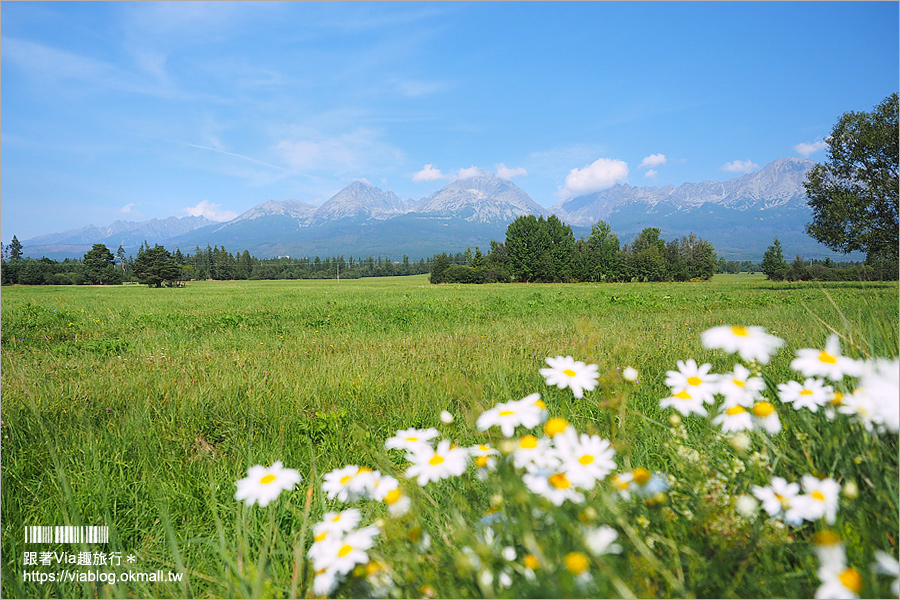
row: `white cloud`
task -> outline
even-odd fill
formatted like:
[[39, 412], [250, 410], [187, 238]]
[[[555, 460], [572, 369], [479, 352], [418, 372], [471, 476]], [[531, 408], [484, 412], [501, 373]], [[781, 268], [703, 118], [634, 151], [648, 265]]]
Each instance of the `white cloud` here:
[[654, 178], [656, 177], [658, 173], [657, 171], [653, 169], [649, 169], [645, 174], [645, 178]]
[[759, 165], [749, 160], [743, 161], [737, 160], [727, 163], [721, 167], [721, 170], [729, 172], [744, 173], [749, 173], [759, 169]]
[[122, 207], [119, 211], [123, 214], [130, 215], [138, 217], [142, 217], [146, 216], [139, 211], [134, 208], [140, 205], [136, 203], [129, 203]]
[[211, 220], [220, 222], [224, 221], [228, 221], [238, 216], [238, 214], [234, 212], [226, 210], [221, 210], [221, 205], [212, 203], [207, 200], [203, 200], [193, 207], [183, 208], [183, 212], [190, 216], [201, 216]]
[[653, 167], [661, 165], [666, 163], [667, 159], [664, 154], [651, 154], [643, 159], [638, 168], [649, 167]]
[[497, 172], [497, 176], [502, 179], [510, 180], [517, 176], [523, 176], [527, 175], [526, 169], [522, 167], [511, 168], [506, 166], [502, 163], [496, 165]]
[[432, 164], [426, 164], [423, 169], [413, 174], [412, 179], [415, 182], [425, 182], [443, 179], [448, 179], [449, 177], [441, 172], [440, 170], [435, 168]]
[[483, 169], [473, 166], [468, 167], [470, 168], [463, 168], [458, 171], [458, 179], [464, 179], [481, 176], [485, 175], [486, 173]]
[[364, 170], [373, 170], [401, 160], [403, 154], [395, 148], [379, 140], [377, 132], [363, 128], [354, 131], [333, 135], [327, 135], [319, 131], [307, 128], [294, 128], [294, 139], [283, 140], [276, 145], [276, 150], [280, 153], [283, 160], [292, 168], [299, 171], [326, 171], [338, 174]]
[[794, 147], [795, 151], [805, 157], [807, 157], [819, 151], [826, 149], [828, 145], [823, 139], [812, 143], [802, 143], [798, 144]]
[[604, 158], [600, 158], [581, 169], [572, 169], [566, 178], [565, 185], [559, 192], [560, 197], [569, 198], [604, 190], [626, 180], [629, 172], [627, 163], [621, 160]]

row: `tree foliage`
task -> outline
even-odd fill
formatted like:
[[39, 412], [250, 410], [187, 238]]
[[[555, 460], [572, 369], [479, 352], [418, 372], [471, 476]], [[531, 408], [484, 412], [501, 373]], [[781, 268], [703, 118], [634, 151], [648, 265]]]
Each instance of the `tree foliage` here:
[[871, 257], [887, 257], [896, 260], [898, 256], [898, 151], [898, 95], [894, 93], [879, 104], [871, 113], [851, 111], [843, 114], [827, 139], [827, 162], [817, 165], [810, 171], [804, 184], [813, 213], [813, 221], [807, 227], [807, 233], [833, 250], [845, 253], [858, 250], [865, 252]]
[[170, 252], [160, 245], [150, 248], [145, 245], [139, 251], [133, 265], [133, 270], [139, 281], [152, 287], [161, 287], [165, 284], [170, 285], [175, 285], [182, 280], [183, 271]]
[[761, 269], [768, 279], [773, 280], [781, 280], [785, 278], [788, 266], [784, 259], [782, 246], [776, 236], [772, 245], [769, 246], [764, 254], [761, 265]]
[[112, 284], [121, 282], [121, 275], [115, 266], [115, 258], [111, 251], [103, 244], [93, 244], [92, 248], [84, 255], [83, 262], [84, 269], [83, 272], [89, 283], [96, 285]]

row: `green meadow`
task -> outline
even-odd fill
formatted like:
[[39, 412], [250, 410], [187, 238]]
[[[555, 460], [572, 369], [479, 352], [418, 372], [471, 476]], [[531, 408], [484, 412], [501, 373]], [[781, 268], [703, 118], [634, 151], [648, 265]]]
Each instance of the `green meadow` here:
[[[897, 557], [898, 499], [897, 436], [868, 433], [859, 424], [798, 411], [782, 415], [785, 431], [771, 439], [754, 433], [750, 449], [736, 451], [707, 419], [687, 416], [679, 425], [658, 402], [670, 394], [663, 380], [679, 359], [711, 363], [716, 374], [732, 370], [736, 357], [701, 347], [700, 332], [722, 324], [760, 325], [787, 342], [764, 369], [770, 385], [799, 377], [788, 368], [796, 348], [822, 348], [831, 332], [840, 334], [844, 353], [857, 358], [898, 356], [898, 288], [896, 283], [776, 283], [743, 273], [697, 283], [430, 285], [426, 276], [344, 280], [192, 282], [183, 288], [57, 286], [2, 288], [2, 597], [312, 597], [313, 570], [306, 557], [314, 525], [326, 511], [343, 508], [320, 490], [323, 474], [352, 463], [395, 475], [414, 503], [409, 515], [392, 520], [378, 503], [359, 504], [367, 523], [380, 519], [384, 530], [371, 555], [393, 582], [389, 588], [372, 588], [364, 568], [336, 591], [337, 596], [458, 597], [811, 597], [818, 585], [812, 537], [826, 525], [778, 526], [761, 511], [754, 520], [734, 517], [734, 497], [775, 474], [796, 482], [806, 472], [858, 485], [859, 497], [843, 498], [835, 530], [846, 543], [848, 560], [859, 569], [867, 598], [889, 596], [891, 580], [869, 569], [877, 549]], [[613, 442], [619, 469], [642, 467], [676, 479], [667, 499], [657, 504], [613, 502], [615, 491], [601, 484], [581, 506], [546, 507], [508, 481], [481, 481], [472, 476], [420, 486], [404, 478], [404, 456], [383, 450], [384, 440], [400, 429], [435, 427], [460, 446], [499, 440], [496, 432], [478, 432], [474, 423], [483, 410], [538, 391], [552, 415]], [[98, 551], [136, 557], [134, 563], [100, 569], [182, 573], [180, 582], [27, 582], [25, 571], [60, 572], [61, 566], [23, 564], [28, 551], [98, 552], [96, 545], [25, 544], [26, 525], [108, 525], [111, 539]], [[235, 484], [252, 466], [276, 461], [301, 472], [303, 482], [263, 509], [235, 501]], [[592, 560], [590, 582], [553, 570], [578, 543], [577, 527], [588, 522], [616, 527], [623, 552]], [[577, 400], [568, 389], [547, 388], [538, 370], [557, 354], [600, 365], [599, 387]], [[491, 509], [508, 515], [510, 524], [491, 533], [518, 551], [516, 560], [501, 559], [478, 528], [479, 517]], [[545, 557], [535, 575], [518, 566], [526, 551]], [[624, 382], [620, 371], [629, 365], [640, 371], [638, 383]], [[498, 574], [511, 568], [513, 585], [498, 584]], [[481, 558], [473, 564], [460, 549], [465, 546]], [[455, 416], [453, 424], [441, 423], [442, 410]], [[533, 516], [538, 506], [554, 524]], [[493, 579], [481, 575], [492, 564]]]

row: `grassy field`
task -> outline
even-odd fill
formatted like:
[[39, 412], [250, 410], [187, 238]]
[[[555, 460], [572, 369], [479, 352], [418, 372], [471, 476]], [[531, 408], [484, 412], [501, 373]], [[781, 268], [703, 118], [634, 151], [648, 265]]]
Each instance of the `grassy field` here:
[[[760, 325], [787, 342], [765, 371], [772, 382], [798, 378], [787, 366], [797, 348], [822, 348], [832, 330], [842, 335], [844, 353], [858, 357], [898, 356], [898, 289], [896, 283], [777, 284], [744, 274], [682, 284], [430, 285], [426, 276], [337, 281], [193, 282], [180, 290], [137, 287], [11, 287], [2, 290], [2, 597], [310, 597], [313, 574], [305, 554], [322, 513], [342, 507], [321, 493], [322, 474], [350, 463], [398, 475], [417, 508], [403, 519], [387, 519], [382, 542], [372, 552], [396, 586], [391, 592], [365, 587], [365, 572], [338, 590], [338, 595], [464, 596], [654, 596], [811, 597], [818, 584], [811, 537], [825, 526], [779, 527], [770, 518], [734, 519], [734, 497], [768, 473], [794, 480], [809, 472], [859, 484], [856, 502], [844, 501], [836, 526], [865, 582], [865, 596], [889, 595], [890, 581], [868, 569], [876, 549], [897, 556], [897, 436], [868, 434], [857, 424], [798, 413], [784, 416], [785, 432], [771, 441], [755, 435], [747, 455], [736, 452], [707, 420], [691, 416], [675, 427], [657, 403], [669, 394], [664, 375], [680, 360], [695, 359], [721, 373], [734, 368], [734, 357], [701, 348], [700, 332], [720, 324]], [[617, 528], [624, 553], [594, 560], [592, 581], [516, 571], [510, 587], [496, 583], [502, 567], [473, 523], [501, 495], [530, 515], [533, 498], [477, 480], [437, 482], [421, 489], [402, 478], [405, 461], [382, 446], [399, 428], [436, 427], [461, 446], [482, 443], [474, 421], [486, 408], [539, 391], [551, 414], [613, 442], [620, 470], [641, 466], [677, 479], [664, 506], [611, 503], [612, 490], [600, 485], [584, 506], [546, 509], [563, 520], [537, 540], [552, 564], [545, 542], [565, 547], [579, 522], [606, 522]], [[25, 571], [59, 572], [59, 565], [25, 566], [24, 553], [36, 550], [99, 551], [90, 547], [24, 544], [25, 525], [109, 525], [110, 541], [102, 551], [135, 556], [135, 562], [108, 569], [184, 573], [181, 582], [25, 582]], [[262, 509], [234, 501], [235, 484], [254, 465], [280, 461], [304, 476], [299, 488]], [[538, 372], [547, 357], [566, 355], [600, 366], [599, 387], [582, 398], [546, 385]], [[522, 554], [535, 545], [524, 517], [505, 534], [529, 539], [504, 542]], [[712, 482], [730, 472], [734, 488], [713, 502]], [[387, 516], [382, 505], [361, 505], [367, 522]], [[638, 384], [626, 384], [619, 373], [628, 365], [640, 370]], [[480, 556], [481, 569], [460, 553], [466, 539]], [[432, 537], [427, 552], [417, 546], [420, 527]], [[447, 426], [438, 417], [446, 409], [457, 419]], [[496, 563], [491, 583], [481, 572]]]

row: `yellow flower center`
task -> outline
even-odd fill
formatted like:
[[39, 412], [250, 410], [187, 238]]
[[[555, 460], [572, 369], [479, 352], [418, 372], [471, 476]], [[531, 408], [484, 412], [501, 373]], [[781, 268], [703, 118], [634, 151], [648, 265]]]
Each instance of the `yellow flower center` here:
[[405, 441], [416, 442], [414, 441], [419, 441], [419, 438], [414, 436], [411, 436], [406, 438], [405, 437]]
[[435, 466], [442, 464], [445, 460], [442, 456], [436, 454], [428, 461], [430, 465]]
[[480, 468], [485, 468], [487, 465], [489, 458], [488, 456], [478, 456], [480, 457], [476, 457], [476, 466]]
[[747, 330], [744, 326], [732, 326], [731, 331], [734, 335], [742, 337], [747, 337], [749, 334]]
[[359, 467], [358, 470], [357, 474], [360, 474], [369, 472], [373, 472], [373, 470], [369, 468], [365, 467]]
[[772, 414], [775, 410], [772, 404], [768, 402], [762, 401], [764, 402], [759, 402], [754, 405], [753, 410], [754, 413], [757, 417], [764, 418]]
[[576, 372], [570, 369], [565, 369], [562, 373], [569, 377], [574, 377], [576, 376]]
[[528, 554], [523, 557], [523, 562], [526, 568], [533, 570], [539, 568], [539, 562], [536, 556], [532, 554]]
[[855, 568], [846, 568], [839, 576], [839, 580], [844, 587], [856, 594], [862, 591], [862, 579], [860, 574]]
[[394, 489], [387, 493], [384, 498], [385, 503], [389, 505], [393, 505], [402, 498], [402, 492], [398, 489]]
[[499, 414], [499, 416], [510, 416], [515, 414], [515, 412], [513, 411], [501, 411]]
[[697, 386], [702, 384], [703, 380], [700, 378], [696, 376], [692, 376], [687, 379], [687, 383], [692, 386]]
[[267, 484], [271, 483], [276, 480], [276, 476], [272, 474], [266, 474], [260, 481], [261, 484]]
[[589, 454], [584, 454], [586, 455], [582, 455], [579, 459], [579, 463], [583, 465], [587, 465], [591, 464], [595, 461], [595, 457], [594, 456]]
[[835, 406], [839, 406], [843, 404], [842, 400], [844, 395], [840, 392], [835, 392], [833, 398], [828, 403]]
[[336, 522], [340, 521], [341, 518], [341, 514], [339, 513], [334, 517], [332, 518], [332, 522]]
[[491, 450], [491, 448], [489, 445], [485, 444], [481, 444], [478, 448], [481, 452], [482, 451], [486, 452]]
[[673, 397], [685, 400], [687, 400], [691, 399], [691, 397], [689, 393], [685, 390], [684, 390], [672, 395], [674, 396]]
[[809, 396], [813, 395], [813, 391], [806, 389], [804, 389], [800, 391], [800, 395], [803, 396]]
[[571, 552], [565, 556], [565, 564], [568, 571], [574, 575], [579, 575], [587, 570], [589, 566], [589, 559], [584, 553], [578, 552]]
[[538, 441], [536, 437], [531, 435], [527, 435], [522, 437], [519, 444], [520, 448], [527, 449], [533, 449], [537, 447]]
[[568, 489], [571, 485], [569, 481], [564, 474], [560, 473], [552, 475], [548, 478], [550, 485], [557, 489]]
[[811, 495], [812, 498], [819, 501], [825, 501], [825, 497], [823, 493], [821, 491], [815, 490]]
[[746, 412], [746, 410], [741, 406], [736, 406], [726, 410], [726, 414], [733, 416], [736, 415], [741, 414]]
[[836, 364], [838, 358], [824, 351], [821, 351], [818, 357], [819, 361], [823, 363], [830, 364]]
[[789, 500], [783, 496], [779, 494], [775, 493], [775, 498], [779, 501], [781, 505], [784, 510], [788, 510], [791, 506]]
[[347, 556], [353, 549], [353, 547], [349, 545], [345, 544], [340, 548], [338, 552], [338, 556], [342, 558]]
[[814, 544], [821, 546], [833, 546], [841, 543], [841, 539], [833, 530], [823, 530], [823, 531], [816, 533], [814, 537]]
[[345, 485], [353, 479], [353, 476], [348, 475], [340, 479], [340, 484]]
[[322, 532], [314, 537], [314, 541], [317, 542], [322, 542], [327, 536], [327, 532]]
[[612, 483], [617, 487], [622, 490], [626, 490], [629, 486], [629, 482], [623, 479], [618, 475], [614, 475], [612, 479]]
[[640, 485], [644, 485], [650, 480], [651, 476], [650, 472], [648, 470], [639, 467], [639, 468], [633, 470], [632, 473], [634, 481]]
[[547, 421], [544, 427], [545, 433], [551, 438], [557, 434], [563, 432], [569, 424], [564, 418], [554, 417]]
[[735, 378], [733, 379], [732, 380], [733, 384], [738, 387], [743, 389], [745, 386], [745, 382], [741, 380]]
[[541, 409], [547, 410], [546, 409], [547, 407], [543, 400], [539, 399], [533, 404]]

